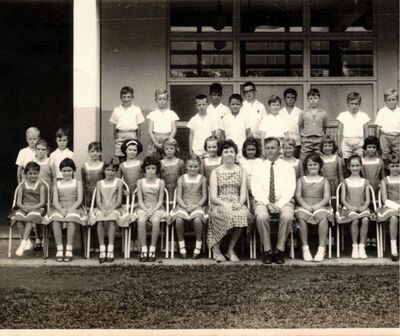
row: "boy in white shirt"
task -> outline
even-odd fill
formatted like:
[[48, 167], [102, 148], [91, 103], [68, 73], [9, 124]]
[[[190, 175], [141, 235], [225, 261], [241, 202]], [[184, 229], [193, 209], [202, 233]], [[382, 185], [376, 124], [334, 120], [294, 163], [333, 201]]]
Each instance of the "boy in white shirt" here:
[[221, 103], [222, 96], [223, 90], [221, 84], [217, 83], [212, 83], [209, 88], [210, 99], [210, 103], [207, 107], [207, 114], [211, 117], [215, 119], [218, 127], [216, 131], [216, 136], [220, 139], [220, 131], [219, 127], [221, 120], [225, 115], [230, 114], [230, 109], [225, 105]]
[[284, 91], [285, 108], [284, 106], [279, 112], [279, 114], [287, 116], [288, 128], [288, 137], [295, 139], [295, 149], [293, 153], [294, 157], [298, 159], [300, 155], [301, 145], [301, 139], [298, 125], [300, 113], [301, 113], [301, 109], [295, 106], [297, 99], [297, 92], [294, 88], [289, 88]]
[[343, 112], [341, 112], [337, 118], [339, 122], [338, 131], [338, 155], [342, 157], [347, 163], [347, 159], [356, 154], [363, 158], [363, 150], [364, 138], [368, 135], [368, 130], [367, 130], [370, 119], [367, 114], [359, 110], [361, 103], [361, 97], [359, 93], [355, 92], [350, 92], [347, 97], [347, 103], [350, 110]]
[[40, 130], [36, 127], [29, 127], [26, 131], [26, 139], [28, 146], [20, 150], [17, 157], [16, 161], [17, 169], [17, 178], [18, 184], [22, 182], [23, 176], [23, 169], [28, 162], [32, 161], [35, 157], [35, 148], [36, 144], [40, 137]]
[[238, 147], [238, 158], [240, 158], [242, 153], [242, 148], [243, 144], [247, 137], [249, 137], [251, 133], [249, 124], [247, 119], [241, 110], [243, 99], [239, 94], [232, 94], [229, 99], [230, 114], [224, 116], [221, 121], [221, 143], [227, 139], [233, 140]]
[[149, 147], [149, 155], [153, 155], [158, 153], [158, 158], [161, 159], [162, 155], [163, 142], [168, 138], [174, 138], [176, 134], [176, 123], [179, 119], [176, 113], [168, 108], [169, 96], [166, 89], [159, 89], [155, 91], [155, 99], [157, 106], [155, 110], [151, 112], [147, 115], [147, 119], [149, 119], [149, 135], [152, 143]]
[[50, 154], [50, 162], [52, 171], [52, 175], [54, 180], [55, 185], [56, 181], [62, 179], [63, 176], [60, 170], [59, 166], [61, 162], [66, 158], [74, 159], [73, 158], [74, 153], [70, 150], [67, 147], [69, 139], [69, 131], [65, 129], [60, 128], [56, 133], [56, 141], [58, 148]]
[[187, 125], [190, 130], [189, 139], [189, 146], [190, 154], [195, 154], [203, 158], [206, 153], [204, 149], [204, 142], [209, 136], [214, 135], [219, 123], [216, 122], [221, 119], [209, 115], [207, 111], [207, 105], [208, 101], [207, 96], [203, 95], [198, 95], [195, 99], [195, 106], [197, 114], [191, 118]]
[[380, 139], [382, 151], [382, 159], [387, 160], [390, 154], [399, 155], [400, 149], [400, 108], [398, 107], [399, 95], [397, 91], [392, 89], [384, 93], [384, 98], [386, 106], [380, 109], [375, 120], [375, 124], [379, 125], [380, 133]]
[[[268, 103], [270, 112], [262, 121], [259, 128], [259, 132], [262, 134], [262, 138], [264, 139], [272, 137], [277, 138], [281, 142], [284, 138], [288, 136], [288, 124], [287, 115], [282, 114], [280, 113], [281, 105], [281, 98], [275, 95], [271, 95], [268, 100]], [[262, 152], [264, 152], [264, 145], [265, 141], [262, 141]], [[282, 148], [280, 152], [282, 155]]]
[[113, 125], [113, 130], [115, 142], [115, 155], [121, 163], [125, 157], [121, 150], [121, 146], [124, 141], [130, 139], [140, 139], [140, 125], [145, 121], [141, 109], [138, 107], [133, 105], [134, 91], [132, 87], [123, 87], [120, 91], [120, 96], [122, 103], [120, 106], [115, 107], [109, 120]]
[[250, 82], [247, 82], [243, 84], [242, 90], [245, 97], [241, 111], [247, 119], [250, 127], [251, 132], [251, 136], [255, 137], [260, 143], [261, 135], [258, 131], [262, 119], [267, 115], [265, 107], [262, 103], [257, 100], [256, 95], [256, 87], [254, 83]]

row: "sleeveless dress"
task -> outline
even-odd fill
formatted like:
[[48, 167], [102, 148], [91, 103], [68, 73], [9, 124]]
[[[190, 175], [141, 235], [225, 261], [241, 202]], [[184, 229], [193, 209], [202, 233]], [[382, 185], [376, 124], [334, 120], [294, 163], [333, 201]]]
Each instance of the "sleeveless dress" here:
[[[202, 188], [205, 177], [199, 174], [197, 176], [195, 179], [190, 178], [188, 174], [185, 174], [179, 178], [182, 179], [182, 198], [185, 204], [192, 205], [197, 205], [202, 197]], [[200, 218], [204, 223], [204, 219], [205, 213], [203, 207], [196, 207], [193, 211], [189, 212], [178, 204], [178, 201], [176, 205], [170, 214], [171, 216], [171, 221], [175, 221], [178, 217], [186, 220], [190, 220], [196, 218]]]
[[[303, 199], [307, 204], [311, 206], [316, 204], [320, 202], [323, 198], [324, 194], [325, 184], [326, 178], [322, 177], [318, 180], [314, 181], [309, 180], [305, 175], [301, 179], [301, 194]], [[333, 210], [331, 206], [327, 205], [317, 210], [312, 213], [308, 211], [300, 206], [296, 206], [295, 211], [295, 215], [297, 218], [305, 220], [307, 223], [315, 225], [319, 223], [322, 219], [326, 218], [332, 222], [333, 216]]]
[[[43, 220], [43, 217], [45, 213], [45, 207], [36, 210], [32, 210], [27, 212], [21, 209], [18, 209], [12, 212], [10, 216], [11, 222], [13, 224], [18, 221], [31, 222], [41, 224]], [[20, 186], [22, 194], [22, 203], [25, 205], [30, 205], [30, 206], [38, 204], [40, 201], [40, 190], [44, 183], [38, 180], [33, 187], [29, 186], [27, 182], [23, 182], [21, 186]]]
[[[391, 180], [389, 175], [382, 180], [385, 184], [387, 192], [387, 198], [392, 201], [398, 204], [400, 204], [400, 181]], [[395, 216], [399, 217], [399, 212], [387, 206], [383, 205], [382, 207], [378, 209], [377, 214], [377, 218], [378, 222], [382, 222], [388, 220], [391, 216]]]
[[[160, 180], [158, 177], [155, 182], [156, 183], [151, 183], [147, 182], [145, 177], [137, 182], [142, 181], [142, 185], [143, 201], [146, 208], [155, 208], [158, 202], [160, 189]], [[165, 219], [167, 215], [163, 205], [161, 208], [154, 212], [153, 216], [157, 215], [161, 215], [161, 219]], [[147, 217], [145, 210], [138, 208], [137, 209], [134, 215], [137, 218], [131, 218], [131, 222], [132, 221], [139, 217], [143, 216]], [[160, 191], [163, 192], [165, 191]]]
[[160, 177], [164, 180], [165, 184], [165, 188], [167, 189], [170, 203], [172, 202], [175, 188], [176, 188], [178, 178], [184, 174], [184, 162], [180, 159], [176, 158], [175, 162], [167, 163], [165, 159], [161, 160], [161, 172]]
[[222, 162], [221, 157], [217, 157], [217, 160], [214, 161], [213, 159], [211, 162], [210, 158], [204, 158], [202, 161], [202, 168], [203, 174], [206, 178], [208, 183], [209, 184], [211, 173], [214, 169], [221, 165]]
[[330, 184], [331, 194], [331, 196], [336, 196], [336, 191], [338, 186], [340, 182], [339, 178], [338, 163], [339, 157], [335, 154], [328, 158], [321, 156], [322, 160], [323, 160], [324, 164], [322, 168], [321, 173], [323, 177], [327, 178]]
[[[248, 227], [251, 223], [252, 217], [246, 206], [242, 205], [240, 209], [234, 210], [219, 205], [211, 204], [209, 214], [210, 221], [207, 236], [207, 243], [210, 248], [218, 244], [230, 229], [236, 227]], [[239, 202], [241, 185], [243, 177], [243, 173], [242, 169], [229, 172], [223, 172], [219, 167], [216, 168], [217, 178], [217, 193], [219, 198], [228, 202]]]
[[138, 160], [133, 162], [129, 163], [125, 161], [120, 166], [120, 168], [124, 182], [128, 184], [131, 195], [137, 187], [137, 181], [143, 177], [142, 171], [141, 168], [142, 162]]
[[[362, 186], [354, 187], [349, 185], [348, 180], [349, 179], [345, 179], [343, 185], [347, 190], [346, 195], [346, 199], [349, 204], [356, 207], [360, 207], [364, 205], [365, 201], [365, 193], [366, 189], [369, 184], [367, 180], [363, 179]], [[337, 211], [336, 217], [338, 224], [347, 223], [351, 222], [351, 221], [365, 217], [370, 217], [371, 213], [369, 209], [367, 209], [360, 213], [348, 210], [344, 205], [342, 208]]]
[[[106, 216], [101, 209], [96, 208], [90, 216], [89, 219], [89, 224], [93, 225], [97, 222], [104, 221], [116, 221], [118, 225], [122, 227], [126, 227], [129, 225], [128, 220], [129, 214], [122, 205], [108, 214]], [[103, 204], [109, 204], [116, 201], [118, 196], [118, 190], [120, 181], [116, 178], [110, 183], [105, 183], [105, 180], [102, 180], [97, 183], [97, 187], [100, 193], [101, 198]]]
[[384, 165], [382, 160], [379, 158], [374, 159], [376, 160], [370, 161], [364, 159], [363, 157], [362, 161], [363, 165], [362, 172], [364, 178], [368, 180], [370, 184], [373, 188], [375, 193], [375, 196], [377, 196], [380, 188], [380, 178], [381, 174], [380, 174], [383, 169]]
[[[64, 208], [68, 208], [72, 206], [77, 200], [78, 196], [78, 182], [75, 178], [65, 183], [63, 180], [57, 181], [55, 187], [57, 188], [59, 200], [60, 205]], [[83, 225], [87, 225], [87, 217], [86, 212], [83, 206], [81, 205], [71, 213], [64, 216], [56, 209], [53, 207], [45, 218], [45, 222], [49, 224], [54, 221], [65, 222], [72, 222], [77, 223]]]
[[287, 161], [283, 159], [284, 161], [293, 166], [293, 167], [295, 171], [296, 180], [300, 178], [301, 177], [300, 164], [300, 160], [298, 159]]
[[94, 190], [96, 186], [96, 183], [104, 178], [103, 166], [103, 162], [100, 162], [97, 166], [93, 167], [86, 163], [84, 165], [81, 169], [82, 175], [82, 180], [84, 188], [84, 200], [83, 204], [88, 208], [90, 208], [91, 202], [93, 195]]

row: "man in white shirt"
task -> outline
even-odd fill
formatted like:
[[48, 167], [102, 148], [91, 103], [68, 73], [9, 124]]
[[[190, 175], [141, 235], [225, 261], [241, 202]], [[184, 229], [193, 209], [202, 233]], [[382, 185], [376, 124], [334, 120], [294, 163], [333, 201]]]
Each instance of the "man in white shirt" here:
[[[290, 232], [293, 220], [294, 212], [294, 206], [291, 201], [294, 195], [296, 184], [295, 173], [293, 167], [279, 158], [280, 144], [278, 138], [267, 138], [265, 141], [265, 154], [266, 160], [255, 167], [251, 179], [251, 189], [256, 203], [255, 210], [256, 222], [261, 241], [263, 245], [264, 251], [262, 258], [263, 263], [270, 264], [274, 261], [279, 264], [284, 264], [284, 259], [283, 254], [287, 237]], [[271, 217], [279, 217], [278, 238], [276, 248], [272, 250], [270, 235], [270, 227]]]

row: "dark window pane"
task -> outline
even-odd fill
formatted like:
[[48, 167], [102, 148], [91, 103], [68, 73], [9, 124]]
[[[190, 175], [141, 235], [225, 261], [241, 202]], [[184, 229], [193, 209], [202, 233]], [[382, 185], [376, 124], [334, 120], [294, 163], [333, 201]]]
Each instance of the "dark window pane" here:
[[311, 41], [311, 76], [316, 77], [330, 77], [334, 76], [343, 77], [358, 77], [373, 76], [373, 41], [334, 40], [329, 41]]
[[232, 0], [205, 1], [185, 0], [170, 0], [170, 19], [171, 31], [176, 32], [232, 32]]
[[373, 30], [373, 0], [311, 0], [311, 31], [316, 32], [365, 32]]
[[303, 76], [303, 41], [241, 41], [241, 77], [261, 77], [280, 76], [284, 77]]
[[183, 42], [171, 42], [171, 66], [170, 73], [172, 78], [195, 77], [232, 77], [233, 71], [233, 62], [232, 41], [185, 41]]
[[271, 1], [259, 0], [241, 0], [240, 5], [240, 22], [241, 32], [247, 33], [260, 32], [303, 32], [303, 0], [275, 0]]

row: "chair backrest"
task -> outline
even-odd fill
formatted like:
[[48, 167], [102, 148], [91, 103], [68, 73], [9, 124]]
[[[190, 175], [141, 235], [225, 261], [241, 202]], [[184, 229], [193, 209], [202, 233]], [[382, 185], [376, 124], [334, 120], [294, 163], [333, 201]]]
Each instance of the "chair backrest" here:
[[382, 207], [382, 194], [381, 190], [379, 190], [378, 195], [378, 206], [381, 207]]
[[16, 205], [17, 199], [17, 194], [19, 189], [20, 189], [24, 182], [22, 182], [18, 184], [14, 191], [12, 206], [12, 208], [13, 210]]
[[47, 198], [46, 202], [47, 208], [47, 213], [49, 212], [51, 204], [50, 191], [50, 187], [47, 182], [46, 182], [42, 179], [40, 179], [42, 183], [43, 183], [45, 187], [47, 192], [46, 191]]

